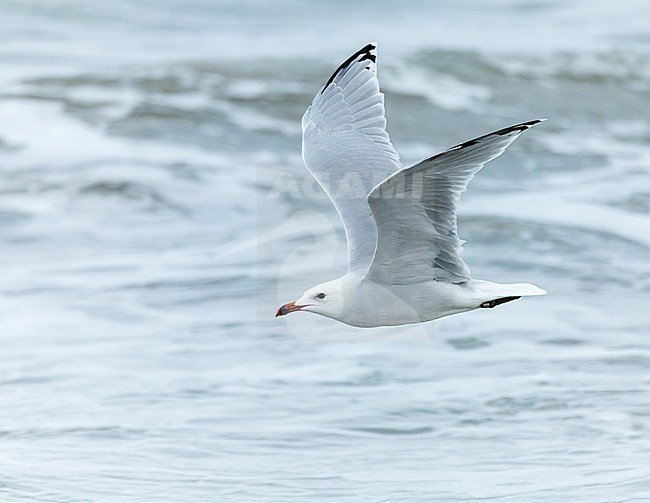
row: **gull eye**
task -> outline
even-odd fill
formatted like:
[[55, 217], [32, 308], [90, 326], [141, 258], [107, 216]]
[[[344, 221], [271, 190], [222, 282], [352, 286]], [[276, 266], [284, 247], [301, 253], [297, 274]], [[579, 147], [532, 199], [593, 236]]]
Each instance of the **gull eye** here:
[[325, 298], [326, 296], [326, 294], [321, 292], [316, 295], [316, 298], [321, 300]]

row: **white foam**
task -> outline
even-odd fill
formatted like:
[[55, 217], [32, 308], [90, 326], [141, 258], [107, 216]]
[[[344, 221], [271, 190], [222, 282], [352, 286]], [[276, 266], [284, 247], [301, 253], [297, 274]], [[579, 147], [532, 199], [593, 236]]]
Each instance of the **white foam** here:
[[491, 98], [492, 94], [491, 90], [484, 86], [463, 82], [449, 75], [430, 74], [413, 66], [400, 65], [396, 67], [389, 66], [386, 72], [386, 76], [382, 81], [385, 91], [391, 94], [409, 94], [415, 96], [420, 96], [435, 106], [449, 110], [471, 110], [475, 112], [480, 111], [485, 103]]

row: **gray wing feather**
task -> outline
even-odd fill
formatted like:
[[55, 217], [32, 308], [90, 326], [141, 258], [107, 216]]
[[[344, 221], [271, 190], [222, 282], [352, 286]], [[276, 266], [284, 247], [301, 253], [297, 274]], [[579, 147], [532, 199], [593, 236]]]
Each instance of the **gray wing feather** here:
[[367, 199], [369, 193], [376, 184], [401, 168], [399, 157], [392, 145], [385, 129], [386, 124], [383, 95], [380, 91], [376, 71], [376, 45], [368, 44], [343, 63], [316, 96], [302, 118], [303, 136], [302, 153], [306, 167], [326, 192], [334, 204], [342, 220], [345, 229], [348, 245], [349, 270], [367, 269], [373, 256], [376, 240], [376, 227]]
[[460, 257], [463, 241], [459, 238], [457, 228], [457, 207], [462, 193], [476, 173], [488, 162], [502, 154], [509, 145], [523, 132], [541, 121], [534, 120], [497, 131], [463, 143], [397, 172], [376, 186], [369, 195], [369, 203], [376, 222], [378, 237], [375, 254], [367, 275], [370, 279], [385, 284], [409, 284], [428, 280], [432, 277], [437, 280], [458, 283], [471, 279], [470, 269]]

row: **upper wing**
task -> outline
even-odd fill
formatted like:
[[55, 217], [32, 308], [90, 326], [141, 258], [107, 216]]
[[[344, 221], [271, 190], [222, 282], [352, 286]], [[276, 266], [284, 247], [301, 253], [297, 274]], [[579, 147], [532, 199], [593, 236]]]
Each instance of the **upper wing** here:
[[433, 279], [458, 283], [471, 279], [469, 268], [460, 257], [463, 242], [457, 234], [457, 208], [461, 194], [475, 174], [489, 161], [497, 157], [524, 131], [542, 120], [534, 120], [497, 131], [463, 143], [424, 160], [413, 166], [403, 169], [382, 182], [373, 189], [368, 198], [378, 229], [378, 238], [375, 254], [367, 275], [370, 279], [385, 284], [408, 284]]
[[305, 165], [332, 200], [344, 224], [348, 246], [349, 270], [366, 269], [372, 259], [376, 242], [376, 228], [367, 199], [369, 193], [375, 185], [393, 173], [401, 167], [398, 154], [394, 149], [385, 128], [384, 95], [380, 92], [376, 71], [376, 44], [368, 44], [345, 61], [330, 78], [314, 99], [302, 118], [303, 135], [302, 152]]

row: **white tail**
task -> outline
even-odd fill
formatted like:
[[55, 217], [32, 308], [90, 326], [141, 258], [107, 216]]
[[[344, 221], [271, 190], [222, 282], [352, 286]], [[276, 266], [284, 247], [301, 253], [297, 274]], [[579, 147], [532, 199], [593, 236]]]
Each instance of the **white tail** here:
[[487, 281], [477, 280], [473, 280], [469, 282], [468, 287], [473, 290], [472, 295], [479, 303], [487, 302], [503, 298], [512, 297], [536, 296], [547, 295], [546, 291], [534, 285], [528, 283], [506, 284], [501, 284]]
[[469, 289], [473, 290], [472, 296], [478, 303], [477, 307], [484, 308], [493, 308], [504, 303], [510, 302], [525, 296], [536, 296], [548, 294], [546, 291], [534, 285], [528, 283], [508, 284], [500, 284], [486, 281], [476, 280], [472, 280], [468, 285]]
[[507, 284], [499, 285], [507, 295], [512, 296], [533, 296], [546, 295], [548, 292], [532, 284], [526, 283], [518, 283], [516, 284]]

